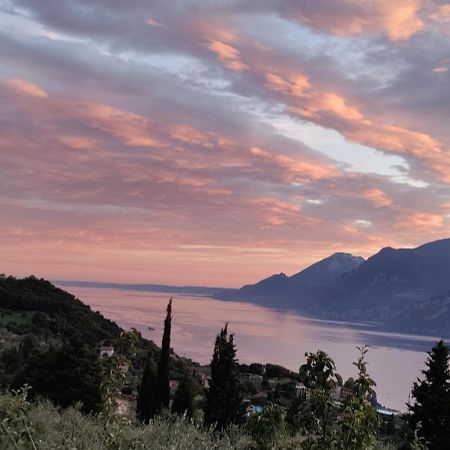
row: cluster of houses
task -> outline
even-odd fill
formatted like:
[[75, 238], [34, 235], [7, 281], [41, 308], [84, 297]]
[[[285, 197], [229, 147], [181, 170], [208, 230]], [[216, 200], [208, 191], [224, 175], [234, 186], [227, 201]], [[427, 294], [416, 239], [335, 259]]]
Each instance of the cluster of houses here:
[[[273, 401], [275, 392], [277, 396], [276, 402], [286, 411], [288, 406], [293, 399], [303, 397], [308, 400], [312, 392], [305, 385], [294, 378], [287, 376], [274, 377], [268, 378], [265, 370], [265, 366], [261, 365], [261, 373], [239, 372], [240, 381], [245, 385], [250, 386], [252, 391], [247, 398], [244, 398], [243, 402], [248, 416], [255, 414], [261, 413], [267, 401]], [[117, 400], [117, 410], [120, 415], [127, 417], [131, 415], [136, 398], [131, 392], [128, 394], [122, 394]], [[200, 366], [195, 366], [194, 375], [200, 384], [204, 389], [208, 389], [210, 385], [210, 371], [208, 367]], [[331, 397], [337, 406], [343, 402], [346, 398], [352, 394], [351, 389], [345, 386], [335, 385], [332, 390]], [[398, 411], [382, 408], [377, 406], [377, 411], [382, 420], [392, 420], [401, 414]], [[107, 359], [114, 355], [114, 347], [108, 343], [103, 343], [99, 348], [100, 358]], [[178, 388], [179, 384], [179, 380], [172, 379], [170, 382], [170, 389], [172, 396]], [[121, 374], [125, 377], [129, 369], [129, 365], [124, 363], [120, 365]], [[336, 408], [336, 415], [338, 410], [340, 408]], [[376, 398], [373, 403], [376, 404]]]

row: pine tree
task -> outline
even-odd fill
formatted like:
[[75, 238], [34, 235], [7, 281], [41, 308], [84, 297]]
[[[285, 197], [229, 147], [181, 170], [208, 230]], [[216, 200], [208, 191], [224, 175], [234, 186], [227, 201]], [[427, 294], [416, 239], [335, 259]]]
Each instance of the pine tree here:
[[153, 356], [152, 352], [149, 352], [146, 365], [143, 374], [138, 394], [137, 400], [136, 411], [138, 419], [142, 422], [147, 423], [149, 422], [151, 416], [151, 412], [153, 397], [154, 388], [156, 379], [156, 366], [153, 360]]
[[216, 429], [222, 429], [232, 423], [241, 423], [243, 416], [242, 396], [238, 378], [238, 370], [236, 356], [236, 348], [234, 344], [233, 335], [228, 336], [227, 323], [216, 338], [213, 356], [211, 363], [211, 378], [210, 387], [206, 393], [207, 402], [205, 413], [205, 421], [207, 425], [215, 425]]
[[172, 412], [179, 415], [185, 415], [190, 418], [193, 417], [194, 409], [194, 400], [192, 378], [189, 373], [185, 371], [178, 387], [175, 393], [172, 408]]
[[449, 350], [447, 346], [441, 339], [432, 349], [429, 353], [429, 357], [426, 363], [427, 369], [423, 370], [424, 380], [417, 380], [412, 389], [412, 396], [415, 400], [414, 404], [408, 406], [411, 413], [411, 419], [413, 427], [419, 430], [418, 434], [425, 442], [429, 450], [441, 450], [448, 447], [450, 440], [450, 385]]
[[150, 418], [152, 418], [163, 409], [169, 407], [170, 399], [170, 387], [169, 372], [170, 350], [171, 327], [172, 313], [172, 298], [171, 298], [167, 307], [167, 313], [164, 326], [160, 358], [158, 365], [154, 392], [153, 393], [153, 398], [150, 410]]

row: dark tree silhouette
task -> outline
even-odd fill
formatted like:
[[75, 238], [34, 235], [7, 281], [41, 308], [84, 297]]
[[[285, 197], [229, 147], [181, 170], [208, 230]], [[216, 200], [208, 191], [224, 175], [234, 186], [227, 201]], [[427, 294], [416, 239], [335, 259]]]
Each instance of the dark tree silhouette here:
[[171, 298], [167, 307], [167, 314], [165, 319], [160, 358], [158, 365], [154, 392], [153, 393], [153, 398], [150, 410], [150, 418], [152, 418], [164, 408], [168, 408], [170, 401], [170, 387], [169, 372], [170, 350], [171, 329], [172, 311], [172, 298]]
[[205, 421], [207, 425], [214, 425], [218, 429], [222, 429], [232, 423], [241, 423], [243, 416], [242, 396], [237, 374], [238, 370], [236, 356], [236, 349], [233, 339], [233, 335], [228, 336], [227, 323], [216, 338], [213, 356], [211, 363], [211, 380], [210, 387], [206, 393], [207, 401], [205, 415]]
[[427, 369], [423, 370], [424, 380], [417, 380], [412, 389], [412, 396], [416, 401], [412, 404], [407, 404], [411, 414], [411, 420], [413, 425], [418, 431], [419, 436], [424, 440], [429, 450], [440, 450], [448, 448], [450, 440], [450, 382], [449, 359], [449, 349], [441, 339], [432, 349], [429, 353], [429, 357], [426, 363]]
[[189, 373], [185, 371], [178, 387], [175, 393], [172, 408], [172, 412], [181, 415], [186, 414], [186, 416], [191, 418], [193, 416], [194, 408], [194, 399], [192, 378]]
[[153, 354], [150, 350], [147, 360], [146, 365], [142, 377], [141, 383], [138, 394], [137, 400], [136, 411], [138, 419], [142, 422], [148, 423], [151, 417], [151, 412], [153, 397], [154, 389], [156, 378], [156, 366], [153, 359]]

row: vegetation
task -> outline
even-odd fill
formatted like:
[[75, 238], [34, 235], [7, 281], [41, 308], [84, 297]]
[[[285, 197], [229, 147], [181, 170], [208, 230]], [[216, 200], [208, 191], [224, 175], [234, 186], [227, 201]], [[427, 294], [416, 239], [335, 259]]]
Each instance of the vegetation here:
[[[430, 352], [423, 380], [418, 380], [412, 391], [414, 403], [409, 406], [410, 414], [403, 418], [392, 416], [382, 421], [376, 411], [375, 383], [367, 372], [367, 347], [360, 348], [355, 364], [356, 376], [344, 382], [330, 356], [322, 351], [306, 354], [306, 360], [297, 373], [273, 364], [238, 365], [233, 336], [226, 325], [217, 335], [210, 366], [202, 366], [177, 356], [170, 349], [172, 302], [168, 304], [161, 351], [152, 343], [143, 339], [136, 330], [125, 332], [88, 308], [80, 307], [79, 301], [43, 281], [34, 279], [18, 280], [0, 279], [10, 288], [20, 286], [20, 295], [10, 290], [7, 297], [0, 297], [0, 308], [4, 299], [10, 308], [12, 298], [19, 299], [15, 309], [0, 309], [0, 443], [0, 448], [44, 450], [65, 448], [88, 449], [202, 449], [232, 449], [265, 450], [271, 449], [376, 450], [432, 450], [445, 448], [450, 438], [450, 391], [449, 350], [441, 340]], [[56, 327], [56, 320], [66, 321], [66, 313], [78, 324], [83, 316], [87, 322], [77, 330]], [[100, 357], [99, 348], [104, 343], [115, 350], [109, 357]], [[36, 309], [20, 311], [19, 304]], [[75, 305], [61, 307], [67, 300]], [[51, 299], [45, 302], [46, 291]]]
[[217, 336], [211, 363], [211, 379], [210, 386], [206, 394], [206, 402], [205, 420], [208, 425], [213, 425], [218, 429], [222, 429], [233, 423], [241, 423], [243, 416], [242, 395], [238, 379], [238, 368], [236, 358], [236, 349], [232, 334], [228, 336], [227, 323]]
[[[121, 329], [113, 322], [104, 318], [99, 312], [93, 312], [90, 308], [72, 295], [54, 286], [50, 282], [30, 276], [24, 279], [17, 279], [13, 277], [0, 277], [0, 308], [3, 312], [3, 322], [9, 313], [14, 313], [6, 327], [11, 328], [15, 334], [25, 334], [29, 332], [36, 334], [49, 333], [48, 339], [52, 336], [68, 339], [78, 339], [88, 345], [94, 346], [103, 340], [113, 340], [120, 335]], [[31, 320], [16, 320], [19, 312], [24, 314], [22, 318], [26, 317]]]
[[418, 434], [427, 446], [429, 450], [438, 450], [447, 448], [450, 441], [450, 381], [449, 358], [449, 349], [441, 339], [432, 349], [426, 362], [427, 369], [422, 371], [425, 379], [419, 380], [414, 384], [412, 391], [412, 396], [416, 402], [408, 406], [411, 413], [411, 421], [414, 427], [418, 429]]
[[375, 383], [370, 377], [367, 371], [366, 362], [365, 358], [368, 351], [366, 347], [358, 348], [360, 355], [358, 359], [354, 364], [358, 370], [358, 378], [352, 383], [351, 390], [351, 394], [345, 399], [341, 416], [336, 433], [336, 448], [340, 450], [354, 450], [369, 449], [374, 447], [376, 442], [376, 435], [378, 427], [378, 420], [376, 412], [369, 400], [374, 397], [374, 389]]
[[148, 426], [117, 419], [110, 419], [104, 416], [83, 415], [78, 409], [72, 407], [62, 410], [47, 402], [29, 403], [25, 391], [15, 394], [0, 394], [0, 449], [41, 450], [58, 450], [65, 449], [88, 450], [150, 450], [195, 450], [204, 449], [227, 450], [243, 450], [249, 448], [250, 438], [236, 428], [231, 428], [218, 435], [207, 429], [195, 425], [185, 418], [157, 417]]
[[172, 408], [172, 413], [180, 415], [184, 415], [189, 418], [192, 418], [194, 414], [194, 399], [193, 382], [192, 377], [186, 370], [180, 381], [179, 387], [177, 389], [175, 393]]
[[155, 384], [156, 378], [156, 366], [153, 359], [151, 354], [149, 354], [145, 368], [143, 373], [141, 382], [140, 387], [138, 393], [136, 409], [138, 419], [142, 422], [146, 424], [150, 420], [153, 394], [153, 388]]
[[172, 299], [170, 299], [167, 309], [167, 313], [164, 325], [164, 329], [160, 357], [157, 370], [157, 374], [152, 399], [152, 404], [150, 410], [150, 418], [152, 418], [164, 408], [168, 408], [170, 401], [170, 386], [169, 371], [170, 349], [171, 326], [172, 314]]

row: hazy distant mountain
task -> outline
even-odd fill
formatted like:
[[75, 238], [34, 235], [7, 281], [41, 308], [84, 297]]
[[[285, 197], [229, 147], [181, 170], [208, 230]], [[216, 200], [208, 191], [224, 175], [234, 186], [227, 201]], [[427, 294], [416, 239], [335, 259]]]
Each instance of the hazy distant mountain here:
[[221, 292], [218, 297], [223, 299], [256, 300], [260, 303], [272, 306], [294, 306], [301, 298], [308, 299], [315, 296], [325, 288], [335, 284], [337, 279], [344, 274], [357, 268], [360, 264], [364, 262], [363, 258], [344, 253], [336, 253], [322, 260], [297, 273], [290, 277], [283, 273], [273, 275], [253, 285], [246, 285], [237, 290], [225, 292]]
[[284, 274], [274, 275], [255, 284], [245, 286], [240, 289], [218, 294], [219, 298], [250, 301], [268, 306], [288, 307], [323, 317], [345, 320], [373, 320], [413, 330], [431, 330], [450, 335], [450, 239], [443, 239], [412, 249], [396, 249], [387, 247], [366, 260], [349, 254], [337, 253], [290, 277]]
[[430, 333], [439, 336], [450, 336], [450, 291], [443, 294], [421, 301], [406, 306], [397, 313], [392, 319], [398, 327], [409, 331]]
[[342, 311], [355, 308], [365, 309], [387, 305], [399, 307], [404, 303], [428, 298], [440, 294], [450, 289], [450, 238], [426, 244], [414, 249], [395, 249], [388, 247], [368, 259], [355, 270], [337, 279], [337, 283], [326, 293], [321, 297], [319, 303], [322, 308]]
[[295, 274], [289, 278], [290, 281], [293, 286], [312, 287], [322, 287], [331, 285], [336, 282], [338, 277], [355, 269], [364, 263], [364, 258], [346, 253], [336, 253], [322, 260]]

